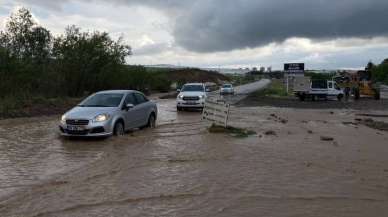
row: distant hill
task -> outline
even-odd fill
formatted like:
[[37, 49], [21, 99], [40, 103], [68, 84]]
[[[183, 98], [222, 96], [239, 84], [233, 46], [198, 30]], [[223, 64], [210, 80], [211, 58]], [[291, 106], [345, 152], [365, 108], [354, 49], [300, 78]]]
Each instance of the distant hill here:
[[[215, 67], [211, 68], [198, 68], [205, 71], [216, 71], [222, 74], [244, 74], [250, 71], [249, 69], [245, 69], [229, 68], [224, 68]], [[147, 65], [144, 67], [149, 68], [153, 68], [170, 69], [183, 69], [194, 68], [196, 67], [178, 66], [170, 64], [158, 64], [156, 65]]]
[[149, 68], [155, 68], [170, 69], [177, 69], [188, 68], [190, 67], [182, 66], [178, 66], [170, 64], [158, 64], [154, 65], [147, 65], [144, 67]]
[[164, 75], [171, 82], [180, 84], [194, 82], [202, 82], [200, 83], [212, 82], [217, 84], [221, 84], [230, 80], [227, 76], [216, 71], [212, 71], [199, 69], [195, 68], [174, 68], [152, 67], [148, 67], [147, 65], [147, 71], [154, 72], [156, 72]]

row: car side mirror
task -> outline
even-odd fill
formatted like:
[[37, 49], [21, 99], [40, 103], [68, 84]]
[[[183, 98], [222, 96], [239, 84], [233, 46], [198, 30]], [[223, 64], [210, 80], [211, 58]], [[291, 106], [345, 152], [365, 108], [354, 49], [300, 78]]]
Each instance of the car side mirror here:
[[181, 89], [177, 89], [177, 93], [180, 93], [181, 91]]
[[207, 92], [211, 92], [212, 91], [208, 88], [207, 87], [205, 91]]
[[134, 104], [129, 104], [131, 103], [127, 104], [126, 103], [125, 108], [126, 110], [130, 110], [130, 109], [134, 108]]

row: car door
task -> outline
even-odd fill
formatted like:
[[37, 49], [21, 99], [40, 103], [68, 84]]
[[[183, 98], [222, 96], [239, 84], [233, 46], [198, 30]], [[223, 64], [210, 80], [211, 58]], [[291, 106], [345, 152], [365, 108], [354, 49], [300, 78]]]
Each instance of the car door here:
[[133, 93], [129, 93], [126, 97], [123, 105], [123, 109], [125, 121], [125, 125], [127, 130], [129, 129], [136, 128], [138, 123], [137, 113], [135, 107], [133, 108], [127, 109], [124, 107], [128, 104], [134, 104], [132, 105], [136, 106], [136, 101], [135, 97]]
[[328, 94], [329, 96], [333, 96], [336, 95], [336, 90], [334, 88], [334, 82], [330, 81], [328, 81]]
[[134, 93], [135, 98], [136, 102], [137, 103], [135, 107], [137, 112], [138, 118], [138, 127], [140, 127], [146, 125], [148, 121], [149, 109], [150, 109], [149, 105], [149, 101], [143, 94], [139, 93]]

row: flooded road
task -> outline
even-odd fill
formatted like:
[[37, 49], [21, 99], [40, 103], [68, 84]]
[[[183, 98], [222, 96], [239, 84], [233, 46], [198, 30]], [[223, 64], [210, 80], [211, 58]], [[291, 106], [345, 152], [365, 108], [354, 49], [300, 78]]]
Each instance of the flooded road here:
[[[111, 145], [117, 142], [112, 139], [106, 139], [70, 140], [62, 138], [58, 135], [58, 117], [41, 117], [37, 118], [27, 118], [7, 120], [0, 121], [0, 198], [16, 189], [33, 186], [56, 175], [68, 172], [84, 166], [100, 159], [109, 151]], [[177, 114], [173, 107], [169, 106], [173, 102], [163, 103], [159, 103], [159, 108], [162, 114], [159, 119], [159, 125], [171, 124], [184, 122]], [[196, 122], [200, 121], [198, 113], [187, 114], [187, 121], [191, 121], [190, 116], [195, 116]], [[127, 136], [132, 136], [143, 132], [135, 132]]]
[[[0, 121], [0, 216], [29, 217], [142, 216], [353, 216], [383, 216], [388, 213], [388, 133], [349, 123], [354, 121], [354, 111], [342, 110], [325, 111], [270, 108], [232, 108], [230, 121], [235, 126], [254, 130], [258, 134], [247, 138], [237, 138], [223, 134], [209, 134], [198, 112], [188, 112], [176, 113], [174, 100], [158, 100], [160, 117], [157, 128], [133, 132], [121, 138], [111, 138], [103, 140], [65, 140], [57, 136], [56, 118], [52, 117]], [[332, 136], [333, 141], [322, 141], [320, 136]]]

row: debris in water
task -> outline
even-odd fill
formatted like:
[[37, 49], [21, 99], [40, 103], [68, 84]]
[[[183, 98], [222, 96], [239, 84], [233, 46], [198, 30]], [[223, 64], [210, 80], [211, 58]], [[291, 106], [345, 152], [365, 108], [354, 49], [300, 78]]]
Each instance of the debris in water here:
[[388, 117], [388, 115], [386, 114], [356, 114], [356, 116], [372, 117]]
[[380, 121], [376, 121], [370, 118], [366, 118], [368, 119], [364, 119], [358, 120], [358, 122], [364, 125], [373, 129], [375, 129], [383, 131], [388, 131], [388, 123]]
[[334, 141], [334, 139], [335, 138], [326, 136], [322, 136], [319, 138], [323, 141]]
[[306, 167], [311, 167], [312, 165], [312, 163], [311, 162], [307, 162], [305, 163]]
[[341, 122], [345, 125], [358, 125], [358, 123], [352, 122]]
[[284, 119], [281, 119], [280, 122], [284, 124], [288, 123], [288, 120]]
[[[271, 114], [269, 115], [277, 120], [275, 121], [279, 121], [279, 122], [284, 124], [288, 123], [288, 120], [277, 116], [276, 114]], [[268, 118], [268, 120], [271, 120], [271, 118]]]
[[277, 135], [275, 131], [271, 130], [267, 131], [266, 130], [265, 135], [273, 136], [276, 136]]
[[244, 129], [232, 127], [228, 126], [228, 127], [219, 126], [214, 124], [212, 126], [208, 128], [208, 131], [211, 133], [224, 133], [232, 135], [234, 137], [240, 138], [244, 138], [253, 135], [257, 134], [256, 133], [255, 131]]

